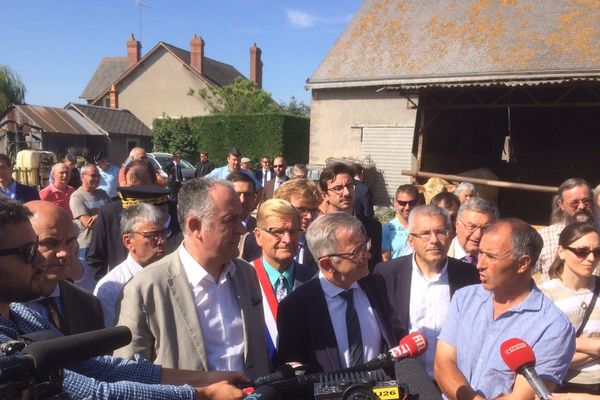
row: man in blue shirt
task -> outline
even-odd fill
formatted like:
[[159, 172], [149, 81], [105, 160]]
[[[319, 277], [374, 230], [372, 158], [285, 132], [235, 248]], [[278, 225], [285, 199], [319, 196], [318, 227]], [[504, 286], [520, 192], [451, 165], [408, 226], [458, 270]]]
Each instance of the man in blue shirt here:
[[[125, 360], [107, 356], [93, 358], [73, 365], [64, 373], [63, 390], [73, 399], [110, 399], [114, 398], [131, 399], [151, 398], [156, 399], [193, 399], [242, 398], [242, 392], [223, 380], [238, 381], [244, 378], [238, 373], [206, 373], [162, 368], [138, 357], [133, 360]], [[29, 220], [31, 213], [18, 202], [0, 196], [0, 287], [0, 343], [17, 339], [20, 335], [48, 329], [60, 335], [47, 320], [37, 313], [18, 303], [35, 299], [41, 294], [43, 277], [47, 263], [38, 250], [38, 240]]]
[[226, 179], [230, 173], [238, 171], [247, 175], [253, 180], [255, 186], [255, 190], [258, 194], [262, 188], [261, 182], [256, 178], [252, 172], [247, 171], [240, 168], [241, 158], [241, 154], [240, 150], [236, 148], [233, 148], [229, 150], [227, 157], [227, 165], [217, 168], [213, 169], [208, 175], [208, 177], [219, 179]]
[[560, 384], [567, 371], [575, 350], [575, 331], [567, 318], [536, 286], [531, 275], [543, 245], [540, 235], [529, 225], [519, 219], [504, 219], [497, 222], [486, 229], [481, 239], [477, 266], [482, 284], [469, 286], [456, 292], [449, 307], [448, 313], [438, 340], [435, 361], [435, 379], [446, 396], [451, 399], [493, 399], [503, 396], [521, 399], [534, 399], [535, 393], [524, 377], [511, 371], [501, 359], [499, 346], [509, 338], [520, 338], [530, 345], [536, 355], [535, 370], [551, 391]]
[[107, 157], [101, 156], [97, 163], [99, 169], [100, 179], [100, 183], [97, 188], [105, 191], [111, 199], [115, 199], [118, 195], [116, 188], [118, 184], [119, 168], [111, 164]]

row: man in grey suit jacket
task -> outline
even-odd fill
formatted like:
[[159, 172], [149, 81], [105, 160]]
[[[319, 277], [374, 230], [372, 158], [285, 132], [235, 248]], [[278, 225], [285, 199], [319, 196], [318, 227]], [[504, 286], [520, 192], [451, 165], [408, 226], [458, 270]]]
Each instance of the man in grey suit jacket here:
[[116, 351], [116, 356], [131, 357], [137, 352], [163, 367], [206, 371], [215, 370], [244, 370], [250, 378], [267, 374], [270, 369], [266, 344], [262, 299], [256, 275], [251, 265], [237, 258], [239, 237], [245, 231], [241, 221], [243, 213], [239, 199], [230, 182], [208, 178], [186, 182], [179, 191], [178, 216], [185, 240], [176, 251], [138, 273], [125, 287], [117, 325], [124, 325], [132, 329], [133, 339], [129, 345]]

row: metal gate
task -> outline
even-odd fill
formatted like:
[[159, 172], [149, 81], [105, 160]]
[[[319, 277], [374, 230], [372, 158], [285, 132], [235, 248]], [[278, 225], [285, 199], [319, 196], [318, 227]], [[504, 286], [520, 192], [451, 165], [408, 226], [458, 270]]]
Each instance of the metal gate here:
[[373, 198], [375, 205], [389, 206], [397, 188], [401, 184], [410, 183], [410, 177], [401, 175], [401, 170], [411, 170], [412, 151], [414, 127], [404, 126], [363, 126], [362, 131], [362, 141], [361, 150], [363, 159], [372, 161], [375, 165], [377, 172], [366, 177], [371, 188]]

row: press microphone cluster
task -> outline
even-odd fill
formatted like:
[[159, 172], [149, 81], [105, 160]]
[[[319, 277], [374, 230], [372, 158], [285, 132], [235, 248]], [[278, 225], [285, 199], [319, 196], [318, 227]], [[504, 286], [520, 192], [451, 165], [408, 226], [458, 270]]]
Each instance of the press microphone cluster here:
[[516, 373], [523, 375], [534, 390], [540, 400], [548, 400], [551, 393], [537, 374], [534, 368], [536, 361], [535, 355], [532, 349], [526, 342], [519, 338], [511, 338], [502, 343], [500, 350], [501, 357], [507, 366]]
[[[252, 387], [256, 390], [253, 392], [248, 391], [248, 395], [245, 399], [256, 399], [261, 398], [267, 400], [272, 400], [278, 398], [281, 394], [293, 392], [307, 387], [333, 375], [342, 375], [375, 370], [390, 366], [395, 362], [407, 358], [412, 358], [417, 357], [425, 353], [428, 345], [427, 340], [420, 332], [414, 332], [404, 337], [400, 340], [399, 345], [363, 364], [358, 366], [343, 369], [329, 373], [305, 374], [300, 373], [302, 369], [306, 370], [306, 366], [299, 363], [288, 363], [281, 366], [272, 374], [255, 379], [252, 383]], [[264, 386], [269, 386], [269, 388], [264, 388]]]

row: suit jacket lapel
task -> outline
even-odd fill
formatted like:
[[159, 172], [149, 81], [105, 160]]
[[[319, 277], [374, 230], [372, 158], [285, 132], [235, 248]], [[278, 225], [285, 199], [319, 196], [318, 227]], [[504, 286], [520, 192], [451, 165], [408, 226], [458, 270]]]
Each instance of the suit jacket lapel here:
[[396, 292], [401, 294], [404, 299], [396, 299], [400, 301], [401, 307], [399, 315], [399, 318], [405, 328], [408, 330], [410, 323], [410, 297], [411, 293], [412, 271], [412, 256], [406, 258], [407, 262], [406, 265], [398, 265], [399, 272], [396, 276], [397, 287]]
[[[342, 364], [340, 359], [337, 342], [333, 328], [325, 297], [320, 284], [319, 279], [314, 279], [306, 285], [312, 285], [311, 295], [306, 299], [309, 304], [308, 310], [311, 310], [312, 317], [314, 317], [316, 322], [315, 326], [318, 327], [318, 331], [312, 332], [316, 344], [322, 344], [322, 346], [315, 346], [315, 351], [320, 348], [325, 350], [330, 366], [330, 371], [338, 370], [342, 368]], [[327, 360], [320, 360], [322, 362]]]
[[[249, 320], [249, 313], [253, 305], [249, 303], [251, 295], [247, 291], [247, 286], [239, 270], [231, 276], [232, 282], [234, 286], [239, 307], [240, 307], [244, 333], [244, 343], [249, 343], [248, 334], [250, 330], [250, 325], [252, 321]], [[248, 365], [248, 346], [244, 345], [244, 363]]]
[[386, 323], [389, 314], [389, 310], [384, 310], [383, 302], [381, 301], [380, 294], [374, 284], [375, 280], [370, 280], [367, 278], [359, 281], [359, 284], [365, 292], [368, 298], [382, 335], [385, 344], [388, 349], [395, 346], [395, 338], [389, 323]]
[[191, 340], [200, 358], [204, 370], [208, 371], [207, 357], [202, 334], [195, 307], [192, 294], [190, 292], [189, 283], [179, 258], [179, 253], [177, 250], [172, 253], [169, 268], [169, 277], [167, 281], [171, 296], [173, 299], [174, 309], [178, 313], [177, 318], [183, 322], [187, 330]]

